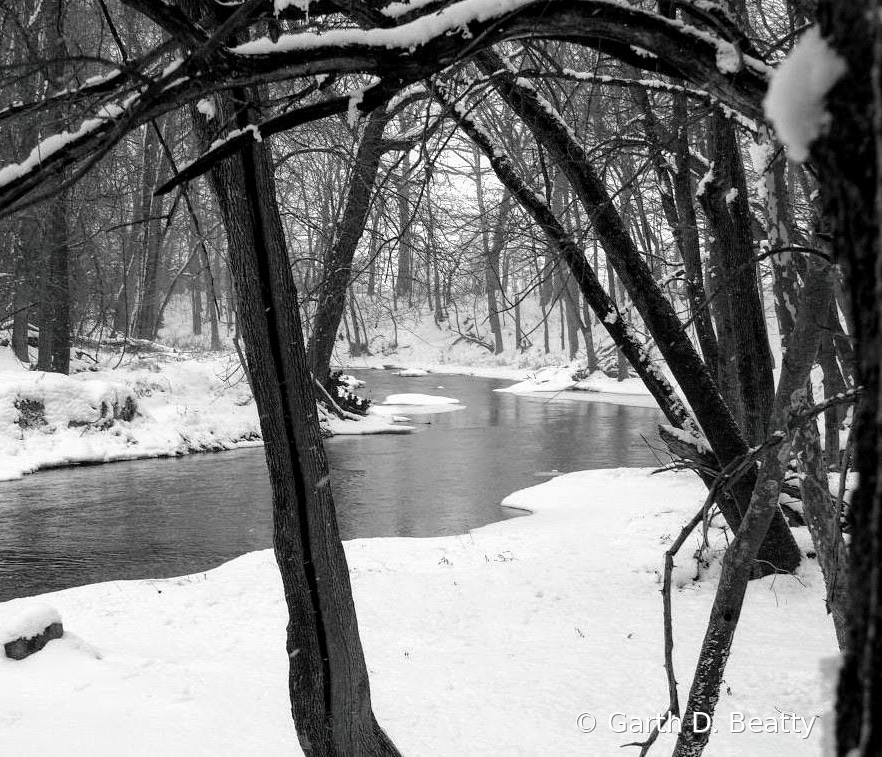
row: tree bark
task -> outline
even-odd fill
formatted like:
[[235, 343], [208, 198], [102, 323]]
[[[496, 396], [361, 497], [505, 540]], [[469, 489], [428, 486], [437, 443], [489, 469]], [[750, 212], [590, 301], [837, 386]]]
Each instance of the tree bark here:
[[[762, 454], [760, 470], [748, 510], [734, 539], [725, 553], [716, 594], [673, 757], [696, 757], [702, 754], [712, 729], [702, 728], [703, 722], [695, 713], [713, 717], [720, 689], [753, 566], [769, 526], [779, 509], [778, 499], [784, 474], [788, 465], [797, 415], [807, 411], [806, 383], [816, 355], [821, 333], [820, 326], [812, 314], [826, 311], [831, 294], [827, 278], [827, 265], [812, 260], [789, 349], [783, 360], [781, 376], [774, 402], [770, 425], [772, 433]], [[813, 416], [808, 422], [815, 423]]]
[[[326, 456], [321, 439], [311, 379], [307, 363], [295, 285], [292, 278], [276, 196], [268, 143], [255, 141], [212, 169], [210, 179], [223, 218], [250, 376], [259, 414], [273, 494], [273, 544], [283, 583], [288, 614], [289, 693], [301, 748], [310, 757], [399, 754], [377, 723], [371, 708], [370, 688], [359, 635], [345, 556], [340, 542]], [[216, 95], [220, 124], [234, 120], [240, 129], [248, 126], [251, 114], [241, 109], [235, 117], [230, 98]], [[203, 116], [191, 108], [191, 115], [204, 150], [214, 139]], [[239, 89], [230, 93], [239, 103], [258, 101], [257, 92]]]
[[[624, 226], [603, 183], [594, 171], [584, 150], [571, 136], [566, 126], [534, 90], [519, 82], [495, 53], [484, 51], [476, 55], [477, 66], [487, 75], [493, 74], [494, 87], [503, 99], [527, 125], [563, 171], [591, 218], [601, 243], [686, 397], [722, 467], [745, 454], [748, 447], [707, 368], [695, 350], [673, 308], [660, 290]], [[792, 570], [800, 563], [800, 553], [780, 510], [774, 519], [761, 554], [764, 565], [785, 571]], [[738, 506], [723, 509], [724, 517], [734, 530], [740, 525], [741, 511], [750, 500], [755, 478], [749, 474], [732, 487]]]
[[879, 412], [880, 370], [882, 363], [882, 327], [879, 304], [882, 202], [880, 162], [882, 158], [882, 34], [876, 3], [859, 0], [819, 0], [818, 19], [821, 34], [846, 63], [846, 71], [826, 96], [830, 127], [811, 146], [811, 157], [819, 175], [825, 217], [831, 221], [831, 238], [835, 259], [845, 270], [856, 341], [856, 383], [864, 387], [855, 415], [855, 465], [860, 480], [850, 504], [850, 636], [840, 675], [837, 701], [836, 754], [842, 757], [874, 757], [882, 752], [882, 662], [882, 455], [882, 417]]
[[732, 320], [736, 363], [744, 415], [744, 432], [750, 445], [760, 444], [765, 438], [775, 391], [770, 351], [763, 307], [758, 292], [747, 192], [740, 152], [733, 125], [719, 109], [715, 109], [711, 129], [711, 181], [706, 181], [701, 200], [713, 234], [718, 243], [732, 312], [739, 315]]

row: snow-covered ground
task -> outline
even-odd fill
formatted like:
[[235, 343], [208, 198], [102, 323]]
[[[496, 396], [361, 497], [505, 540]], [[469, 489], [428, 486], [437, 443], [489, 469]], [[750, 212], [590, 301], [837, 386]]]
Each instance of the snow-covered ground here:
[[[8, 348], [0, 347], [0, 482], [42, 469], [74, 464], [166, 456], [233, 449], [262, 443], [257, 413], [247, 382], [242, 380], [235, 356], [209, 355], [199, 356], [170, 353], [120, 360], [109, 355], [96, 370], [66, 376], [26, 370]], [[360, 422], [329, 419], [330, 430], [335, 434], [402, 433], [413, 429], [377, 416]], [[132, 417], [124, 411], [127, 400], [138, 412]]]
[[[569, 474], [512, 495], [505, 504], [531, 509], [531, 516], [491, 525], [460, 536], [428, 539], [367, 539], [348, 542], [346, 548], [378, 718], [405, 755], [596, 755], [637, 754], [620, 746], [644, 738], [653, 718], [664, 711], [668, 699], [663, 665], [660, 580], [663, 552], [704, 499], [703, 485], [691, 474], [650, 475], [648, 470], [617, 469]], [[284, 601], [271, 551], [252, 553], [207, 573], [175, 579], [103, 583], [45, 595], [36, 600], [59, 610], [66, 635], [24, 661], [0, 660], [0, 723], [4, 755], [115, 755], [297, 755], [299, 751], [287, 704]], [[797, 575], [752, 582], [730, 660], [708, 755], [819, 756], [832, 699], [821, 662], [837, 653], [832, 627], [824, 612], [824, 587], [815, 561], [805, 560]], [[715, 562], [703, 580], [694, 583], [693, 538], [679, 556], [674, 597], [675, 661], [684, 702], [714, 591]], [[0, 616], [15, 616], [35, 599], [0, 603]], [[816, 720], [808, 736], [781, 713]], [[762, 718], [764, 733], [738, 732], [750, 718]], [[674, 736], [664, 735], [651, 753], [670, 754]]]

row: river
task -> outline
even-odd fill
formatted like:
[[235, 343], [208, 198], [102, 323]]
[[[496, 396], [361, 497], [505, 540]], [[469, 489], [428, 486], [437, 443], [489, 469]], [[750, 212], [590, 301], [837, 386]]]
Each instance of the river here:
[[[411, 417], [416, 433], [404, 435], [334, 437], [326, 442], [342, 538], [391, 536], [422, 537], [454, 534], [520, 514], [500, 506], [501, 499], [515, 490], [540, 483], [556, 472], [623, 466], [645, 466], [657, 463], [642, 439], [653, 435], [662, 414], [650, 408], [571, 400], [566, 394], [555, 397], [520, 396], [492, 391], [511, 382], [462, 376], [435, 374], [419, 378], [402, 378], [385, 371], [353, 372], [370, 383], [365, 391], [380, 403], [387, 394], [411, 392], [459, 398], [464, 410]], [[271, 492], [261, 447], [213, 454], [125, 462], [47, 471], [0, 484], [0, 600], [106, 580], [172, 576], [203, 571], [246, 552], [271, 546]]]

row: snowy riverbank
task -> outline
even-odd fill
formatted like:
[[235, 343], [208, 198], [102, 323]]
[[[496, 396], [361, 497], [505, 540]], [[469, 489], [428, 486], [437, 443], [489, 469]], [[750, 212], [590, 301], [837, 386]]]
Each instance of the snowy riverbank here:
[[[248, 386], [241, 376], [235, 356], [166, 354], [152, 355], [144, 359], [109, 357], [95, 369], [66, 376], [26, 370], [8, 348], [0, 347], [0, 481], [13, 479], [46, 468], [227, 450], [262, 444], [257, 412]], [[327, 423], [331, 432], [338, 435], [406, 432], [411, 428], [379, 415], [355, 422], [332, 418]]]
[[[642, 738], [638, 732], [621, 733], [621, 715], [647, 720], [663, 711], [667, 701], [662, 652], [660, 573], [664, 549], [703, 500], [703, 485], [691, 474], [650, 475], [647, 470], [618, 469], [569, 474], [510, 496], [506, 504], [532, 509], [534, 515], [494, 524], [455, 538], [355, 540], [346, 547], [378, 717], [405, 755], [608, 755], [633, 753], [618, 747]], [[6, 752], [33, 755], [157, 755], [290, 755], [299, 753], [287, 705], [284, 602], [271, 551], [251, 553], [207, 573], [177, 579], [103, 583], [41, 596], [61, 613], [67, 635], [21, 663], [0, 658], [0, 725]], [[831, 623], [824, 614], [824, 586], [815, 562], [806, 559], [798, 575], [752, 582], [728, 671], [708, 755], [819, 756], [832, 695], [824, 690], [821, 661], [837, 654]], [[693, 540], [682, 551], [675, 577], [675, 664], [684, 702], [715, 586], [713, 577], [694, 583]], [[778, 723], [777, 733], [736, 733], [739, 714]], [[816, 720], [810, 735], [783, 732], [781, 712]], [[580, 733], [576, 719], [585, 711], [597, 719], [596, 731]], [[18, 612], [32, 600], [16, 600], [0, 605], [2, 617]], [[653, 751], [669, 755], [673, 736], [665, 735]]]
[[[256, 408], [235, 356], [170, 353], [140, 358], [109, 356], [93, 370], [80, 372], [69, 377], [26, 370], [8, 348], [0, 347], [0, 481], [13, 479], [46, 468], [227, 450], [262, 444]], [[539, 371], [496, 366], [445, 365], [432, 367], [443, 372], [522, 380], [539, 392], [547, 391], [548, 376], [554, 376], [555, 384], [569, 380], [575, 366], [560, 365]], [[406, 407], [377, 407], [377, 412], [360, 421], [327, 420], [328, 430], [336, 435], [402, 433], [412, 429], [394, 421], [394, 416], [421, 413], [410, 401]], [[596, 374], [590, 378], [605, 386], [577, 395], [588, 400], [655, 406], [651, 397], [630, 381], [617, 388], [615, 381]], [[128, 403], [138, 414], [118, 411]], [[428, 410], [436, 413], [442, 409], [432, 405]], [[597, 391], [618, 393], [601, 395]]]

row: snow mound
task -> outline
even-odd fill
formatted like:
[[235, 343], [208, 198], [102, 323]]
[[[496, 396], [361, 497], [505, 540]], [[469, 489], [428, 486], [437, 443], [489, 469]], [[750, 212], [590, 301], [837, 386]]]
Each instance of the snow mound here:
[[83, 426], [110, 426], [117, 420], [131, 420], [137, 413], [138, 403], [134, 392], [125, 384], [93, 378], [90, 374], [66, 375], [42, 372], [0, 372], [0, 431], [7, 435], [15, 432], [10, 426], [17, 426], [21, 429], [36, 428], [51, 432], [60, 427]]
[[440, 396], [412, 393], [414, 394], [395, 394], [387, 396], [382, 405], [430, 406], [435, 405], [453, 405], [460, 404], [458, 399]]
[[538, 372], [525, 380], [508, 387], [498, 389], [494, 391], [510, 393], [548, 392], [559, 392], [573, 388], [576, 382], [572, 379], [572, 371], [570, 367], [551, 367]]
[[338, 377], [338, 381], [353, 390], [364, 387], [367, 384], [362, 380], [347, 374], [342, 374]]
[[430, 373], [426, 370], [417, 368], [404, 368], [396, 373], [397, 376], [404, 377], [423, 377], [428, 375]]
[[601, 371], [595, 371], [586, 378], [579, 381], [573, 386], [574, 390], [612, 394], [637, 395], [649, 395], [648, 390], [640, 378], [632, 378], [619, 381], [607, 375]]
[[780, 139], [787, 146], [789, 159], [798, 162], [805, 161], [808, 157], [810, 145], [829, 125], [830, 116], [825, 107], [826, 94], [847, 70], [845, 60], [829, 46], [816, 26], [807, 31], [773, 75], [764, 102], [765, 115], [771, 120]]
[[46, 628], [55, 623], [61, 623], [61, 616], [58, 610], [51, 606], [43, 603], [28, 604], [26, 607], [10, 617], [0, 620], [0, 646], [19, 639], [30, 639], [44, 632]]

